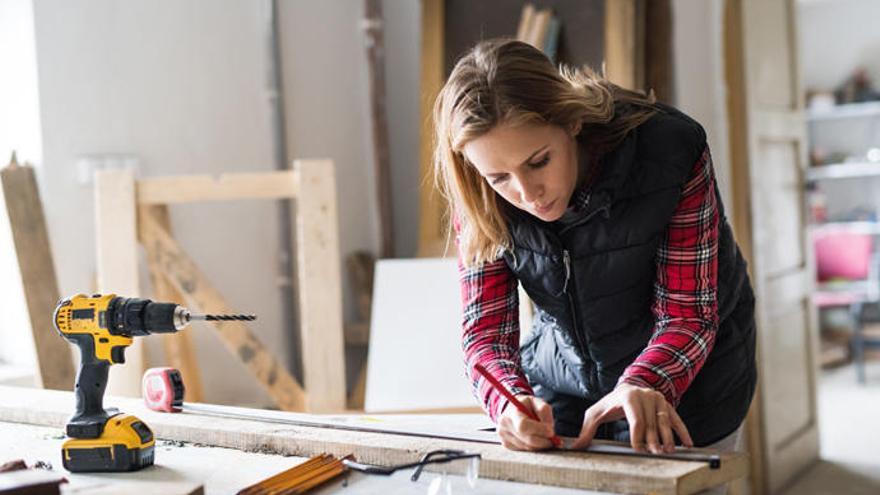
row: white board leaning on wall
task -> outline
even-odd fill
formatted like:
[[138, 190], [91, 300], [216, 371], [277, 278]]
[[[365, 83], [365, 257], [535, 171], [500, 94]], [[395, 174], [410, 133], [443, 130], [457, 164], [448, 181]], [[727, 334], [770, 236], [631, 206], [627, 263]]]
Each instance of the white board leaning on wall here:
[[365, 412], [412, 411], [431, 409], [478, 407], [464, 373], [464, 363], [461, 348], [461, 324], [462, 312], [457, 264], [454, 258], [384, 259], [376, 262], [365, 400]]

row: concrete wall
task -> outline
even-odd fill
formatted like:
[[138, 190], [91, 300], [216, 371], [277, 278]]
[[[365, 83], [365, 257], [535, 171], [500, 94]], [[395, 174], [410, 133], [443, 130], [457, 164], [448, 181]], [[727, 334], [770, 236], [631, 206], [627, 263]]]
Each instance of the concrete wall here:
[[[0, 167], [6, 167], [13, 150], [17, 151], [19, 160], [40, 163], [42, 155], [37, 87], [37, 73], [32, 0], [5, 0], [0, 3], [0, 65], [3, 69], [3, 74], [0, 78]], [[31, 367], [35, 360], [21, 279], [4, 205], [0, 200], [0, 282], [0, 360], [0, 364], [10, 364]]]
[[717, 181], [728, 216], [732, 220], [733, 214], [731, 192], [726, 97], [726, 85], [724, 79], [723, 38], [723, 16], [724, 0], [673, 0], [673, 6], [676, 106], [701, 123], [707, 132], [709, 145], [712, 152]]
[[421, 2], [410, 0], [383, 0], [385, 22], [387, 102], [391, 155], [392, 184], [394, 207], [395, 257], [415, 257], [418, 246], [419, 200], [420, 172], [419, 153], [421, 121], [420, 123]]
[[[76, 159], [85, 155], [124, 154], [137, 158], [140, 176], [272, 170], [273, 166], [269, 98], [267, 91], [266, 15], [269, 3], [228, 0], [142, 1], [85, 0], [75, 3], [51, 0], [34, 2], [44, 151], [41, 180], [62, 292], [90, 291], [95, 269], [92, 185], [77, 183]], [[335, 160], [339, 184], [340, 241], [343, 254], [356, 249], [375, 249], [376, 242], [364, 50], [359, 25], [361, 1], [338, 2], [282, 2], [281, 17], [288, 148], [291, 157], [328, 157]], [[295, 346], [281, 317], [277, 286], [278, 230], [276, 206], [268, 201], [174, 206], [171, 217], [177, 237], [234, 307], [259, 315], [254, 330], [287, 363]], [[207, 328], [194, 328], [208, 401], [262, 404], [267, 398]], [[351, 298], [346, 291], [346, 308]]]

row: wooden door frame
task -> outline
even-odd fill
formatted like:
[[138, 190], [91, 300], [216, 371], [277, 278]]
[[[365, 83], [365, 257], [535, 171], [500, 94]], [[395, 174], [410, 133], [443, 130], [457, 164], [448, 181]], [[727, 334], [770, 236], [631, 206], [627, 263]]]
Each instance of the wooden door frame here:
[[[750, 171], [750, 150], [753, 144], [750, 137], [749, 104], [747, 85], [743, 0], [725, 0], [723, 15], [724, 64], [727, 93], [727, 102], [730, 173], [732, 184], [733, 228], [742, 252], [749, 265], [750, 278], [758, 284], [762, 283], [756, 277], [755, 247], [754, 228], [756, 224], [752, 207], [752, 179]], [[751, 494], [758, 495], [769, 492], [771, 479], [767, 470], [770, 460], [767, 456], [768, 442], [767, 426], [763, 420], [765, 404], [762, 399], [760, 379], [746, 422], [745, 434], [750, 460], [749, 484]], [[811, 335], [807, 351], [815, 376], [819, 374], [814, 350], [816, 346], [815, 329], [817, 319], [815, 309], [810, 307], [807, 324]], [[794, 66], [794, 98], [801, 99], [803, 95], [798, 82], [799, 74], [796, 55], [791, 62]], [[808, 273], [813, 273], [811, 248], [805, 237], [804, 255]], [[793, 2], [788, 0], [791, 6], [788, 21], [794, 29]], [[800, 145], [799, 158], [803, 163], [806, 159], [806, 150]], [[756, 350], [760, 374], [761, 352], [760, 344]], [[816, 412], [814, 380], [814, 393], [811, 400], [814, 413]], [[772, 123], [760, 122], [753, 123], [773, 127]], [[762, 319], [757, 314], [759, 326]]]
[[[723, 34], [724, 74], [727, 91], [727, 102], [729, 153], [731, 187], [733, 230], [743, 255], [748, 262], [749, 277], [754, 280], [753, 268], [752, 229], [750, 183], [751, 179], [748, 164], [748, 153], [747, 112], [746, 105], [742, 21], [740, 0], [726, 0], [723, 13]], [[751, 493], [757, 495], [763, 493], [765, 484], [764, 461], [765, 438], [760, 418], [761, 404], [760, 391], [756, 390], [746, 421], [744, 430], [746, 451], [750, 453], [750, 467], [748, 481]]]

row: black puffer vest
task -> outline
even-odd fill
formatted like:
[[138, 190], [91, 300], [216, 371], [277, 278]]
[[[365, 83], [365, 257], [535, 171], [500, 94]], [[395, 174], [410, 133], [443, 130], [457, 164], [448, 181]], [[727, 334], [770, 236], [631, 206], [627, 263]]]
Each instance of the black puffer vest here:
[[[561, 229], [512, 207], [507, 214], [513, 245], [503, 256], [537, 307], [532, 333], [521, 349], [524, 370], [536, 393], [553, 405], [557, 433], [575, 437], [579, 432], [585, 410], [613, 389], [624, 370], [646, 346], [655, 324], [651, 309], [656, 271], [655, 256], [690, 172], [707, 146], [705, 132], [699, 124], [673, 108], [661, 106], [657, 114], [631, 132], [616, 149], [602, 156], [589, 203], [575, 222]], [[745, 418], [756, 384], [754, 299], [744, 261], [735, 242], [716, 188], [715, 192], [719, 206], [718, 301], [719, 325], [714, 346], [705, 364], [683, 396], [677, 409], [697, 446], [710, 444], [733, 432]], [[628, 441], [628, 426], [624, 420], [602, 426], [599, 437]]]

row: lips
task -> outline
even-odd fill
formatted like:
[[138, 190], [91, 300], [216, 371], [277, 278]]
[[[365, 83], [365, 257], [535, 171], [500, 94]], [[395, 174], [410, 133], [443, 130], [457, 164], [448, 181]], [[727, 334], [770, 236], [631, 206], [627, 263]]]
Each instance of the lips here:
[[535, 207], [535, 211], [539, 214], [545, 214], [550, 212], [555, 204], [556, 200], [555, 200], [551, 202], [550, 203], [543, 206], [537, 206]]

